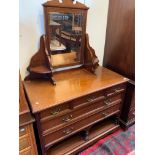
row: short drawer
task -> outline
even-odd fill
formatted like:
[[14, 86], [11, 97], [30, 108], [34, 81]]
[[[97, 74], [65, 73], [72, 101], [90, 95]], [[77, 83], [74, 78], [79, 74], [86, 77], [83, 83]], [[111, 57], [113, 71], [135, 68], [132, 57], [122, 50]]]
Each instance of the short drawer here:
[[92, 94], [87, 95], [83, 97], [78, 98], [72, 101], [73, 105], [74, 108], [85, 105], [85, 104], [100, 100], [100, 99], [104, 99], [105, 97], [105, 96], [103, 89], [102, 91], [96, 92]]
[[81, 120], [80, 121], [73, 124], [69, 126], [54, 132], [48, 133], [45, 135], [44, 136], [45, 143], [46, 147], [48, 147], [53, 144], [67, 137], [72, 134], [81, 130], [99, 121], [100, 120], [101, 120], [109, 116], [115, 112], [119, 112], [120, 106], [120, 104], [116, 104], [116, 105], [109, 108], [101, 111], [93, 115]]
[[42, 130], [44, 131], [48, 131], [50, 128], [50, 130], [57, 127], [61, 125], [63, 125], [63, 126], [78, 119], [80, 119], [89, 115], [94, 111], [98, 110], [100, 108], [107, 108], [108, 106], [112, 106], [113, 104], [120, 103], [122, 101], [121, 98], [121, 94], [115, 96], [108, 99], [102, 99], [101, 101], [95, 102], [91, 102], [82, 107], [77, 108], [73, 110], [73, 111], [59, 117], [53, 118], [47, 120], [41, 121]]
[[105, 96], [107, 97], [111, 97], [117, 94], [119, 94], [125, 92], [126, 86], [125, 84], [120, 84], [122, 85], [119, 85], [109, 88], [105, 90]]
[[27, 127], [25, 125], [24, 127], [20, 127], [19, 130], [19, 137], [21, 137], [27, 134], [28, 130], [27, 132]]
[[20, 151], [30, 146], [30, 143], [28, 137], [23, 137], [25, 138], [19, 139], [19, 149]]
[[71, 108], [71, 103], [64, 103], [64, 104], [51, 108], [44, 111], [40, 113], [40, 117], [43, 118], [53, 116], [51, 117], [57, 116], [57, 115], [62, 113], [66, 111], [69, 111]]

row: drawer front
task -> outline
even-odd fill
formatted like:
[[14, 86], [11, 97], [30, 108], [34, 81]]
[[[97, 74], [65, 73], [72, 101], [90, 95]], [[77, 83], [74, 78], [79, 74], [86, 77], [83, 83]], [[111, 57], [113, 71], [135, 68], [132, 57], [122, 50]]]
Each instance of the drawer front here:
[[88, 104], [82, 107], [77, 108], [71, 112], [59, 117], [52, 119], [51, 119], [48, 121], [42, 121], [41, 126], [43, 131], [47, 131], [49, 129], [55, 128], [61, 125], [63, 125], [63, 126], [69, 123], [81, 118], [89, 115], [94, 111], [95, 111], [100, 108], [106, 108], [110, 106], [111, 106], [116, 103], [120, 103], [121, 101], [121, 94], [115, 96], [108, 99], [102, 99], [101, 101], [88, 103]]
[[126, 86], [126, 84], [122, 84], [120, 85], [119, 85], [109, 88], [105, 90], [105, 96], [107, 97], [111, 97], [117, 94], [125, 92]]
[[72, 101], [74, 109], [75, 108], [80, 107], [84, 105], [98, 100], [106, 98], [105, 97], [104, 91], [101, 91], [91, 94], [85, 96]]
[[33, 155], [31, 151], [31, 149], [28, 150], [20, 153], [18, 154], [22, 155]]
[[63, 112], [71, 110], [72, 106], [71, 108], [71, 103], [67, 103], [60, 105], [46, 110], [40, 113], [40, 117], [43, 118], [50, 117], [54, 117], [62, 113]]
[[19, 140], [19, 149], [20, 151], [30, 146], [30, 143], [28, 137], [25, 137]]
[[114, 112], [118, 111], [120, 107], [120, 104], [118, 104], [105, 110], [103, 110], [91, 116], [87, 117], [87, 118], [82, 120], [62, 129], [52, 133], [50, 133], [44, 136], [45, 141], [45, 145], [47, 146], [52, 144], [64, 138], [69, 136], [70, 135], [71, 135], [76, 132], [100, 120], [106, 117]]
[[78, 98], [69, 102], [63, 104], [46, 110], [40, 113], [40, 118], [42, 119], [46, 118], [45, 119], [49, 117], [56, 117], [63, 113], [71, 111], [73, 109], [84, 106], [90, 103], [99, 101], [100, 100], [104, 99], [108, 97], [112, 97], [113, 96], [124, 92], [125, 90], [125, 86], [127, 85], [123, 84], [122, 84], [109, 88], [87, 95], [83, 97]]
[[28, 130], [27, 132], [27, 127], [25, 125], [24, 127], [20, 127], [19, 130], [19, 137], [21, 137], [27, 134]]

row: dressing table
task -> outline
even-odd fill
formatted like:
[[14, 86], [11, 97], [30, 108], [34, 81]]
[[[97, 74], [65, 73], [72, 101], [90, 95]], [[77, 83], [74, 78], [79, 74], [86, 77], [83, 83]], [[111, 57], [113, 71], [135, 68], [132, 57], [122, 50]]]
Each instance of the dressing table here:
[[[57, 0], [49, 1], [43, 4], [45, 17], [45, 35], [41, 36], [40, 43], [40, 47], [38, 51], [31, 59], [30, 64], [28, 67], [29, 75], [25, 78], [24, 87], [29, 104], [33, 115], [36, 120], [36, 124], [41, 148], [41, 155], [66, 155], [75, 154], [89, 146], [109, 134], [119, 129], [119, 117], [123, 102], [126, 89], [126, 84], [128, 79], [116, 73], [98, 65], [98, 59], [93, 48], [89, 44], [88, 34], [86, 34], [86, 19], [88, 7], [78, 2], [75, 3], [71, 0], [65, 0], [61, 3]], [[51, 21], [57, 23], [58, 28], [55, 27], [52, 29]], [[62, 47], [66, 48], [59, 50], [57, 49]], [[61, 32], [59, 31], [61, 26]]]

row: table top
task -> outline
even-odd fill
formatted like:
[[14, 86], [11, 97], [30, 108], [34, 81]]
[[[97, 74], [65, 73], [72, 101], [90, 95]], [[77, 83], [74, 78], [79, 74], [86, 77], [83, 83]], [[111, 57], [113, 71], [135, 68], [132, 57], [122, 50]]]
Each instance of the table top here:
[[71, 70], [54, 74], [54, 78], [56, 81], [56, 86], [54, 86], [47, 80], [42, 80], [24, 81], [24, 85], [28, 98], [29, 99], [31, 108], [33, 113], [36, 113], [52, 107], [56, 106], [65, 102], [70, 101], [76, 98], [84, 96], [97, 91], [102, 90], [115, 85], [127, 82], [129, 80], [128, 79], [106, 68], [99, 66], [96, 70], [95, 74], [93, 74], [89, 72], [83, 68], [79, 69]]

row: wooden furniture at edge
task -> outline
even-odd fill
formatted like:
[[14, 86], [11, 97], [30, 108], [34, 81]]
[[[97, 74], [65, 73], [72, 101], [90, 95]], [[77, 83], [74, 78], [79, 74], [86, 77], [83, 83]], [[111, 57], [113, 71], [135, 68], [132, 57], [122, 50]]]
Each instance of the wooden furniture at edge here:
[[119, 0], [115, 1], [111, 0], [109, 2], [109, 9], [107, 27], [106, 39], [103, 66], [104, 66], [130, 79], [127, 86], [127, 91], [123, 108], [120, 121], [121, 125], [126, 129], [135, 122], [135, 81], [135, 29], [135, 0]]
[[31, 116], [29, 108], [27, 104], [26, 99], [24, 95], [23, 85], [22, 84], [21, 77], [19, 77], [19, 154], [22, 155], [38, 155], [37, 150], [34, 134], [33, 127], [34, 118]]
[[36, 120], [36, 124], [41, 147], [42, 155], [68, 155], [75, 154], [93, 144], [98, 140], [120, 128], [118, 122], [126, 89], [126, 84], [128, 79], [116, 73], [105, 68], [99, 66], [95, 71], [95, 75], [83, 68], [75, 69], [57, 73], [53, 75], [57, 82], [56, 86], [51, 85], [51, 83], [47, 80], [40, 79], [24, 81], [24, 86], [30, 106]]

